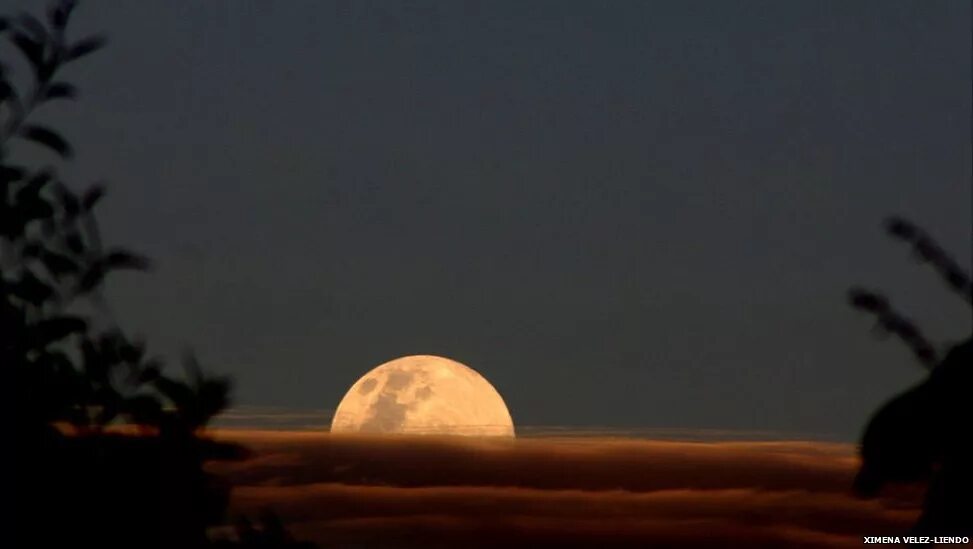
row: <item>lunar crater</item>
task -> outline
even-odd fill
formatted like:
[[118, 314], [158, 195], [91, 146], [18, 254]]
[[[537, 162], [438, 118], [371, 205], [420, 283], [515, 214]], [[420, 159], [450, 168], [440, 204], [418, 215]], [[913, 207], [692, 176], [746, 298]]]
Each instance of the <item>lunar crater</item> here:
[[489, 382], [473, 369], [450, 359], [429, 355], [417, 355], [399, 358], [381, 365], [367, 373], [350, 388], [336, 410], [331, 429], [334, 433], [440, 434], [478, 436], [514, 436], [513, 422], [502, 398]]

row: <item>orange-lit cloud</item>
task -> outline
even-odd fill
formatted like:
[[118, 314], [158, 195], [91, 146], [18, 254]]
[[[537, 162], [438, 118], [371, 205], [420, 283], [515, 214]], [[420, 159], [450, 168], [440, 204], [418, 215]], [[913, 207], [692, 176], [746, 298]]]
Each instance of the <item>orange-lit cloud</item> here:
[[217, 470], [234, 480], [233, 509], [250, 515], [268, 507], [280, 514], [297, 534], [322, 542], [388, 547], [639, 547], [650, 546], [709, 547], [858, 547], [864, 535], [901, 534], [916, 517], [915, 500], [858, 500], [849, 493], [857, 459], [849, 445], [812, 442], [680, 442], [625, 439], [555, 439], [477, 440], [437, 438], [341, 437], [318, 433], [235, 432], [227, 435], [255, 449], [254, 457], [245, 462], [221, 465]]

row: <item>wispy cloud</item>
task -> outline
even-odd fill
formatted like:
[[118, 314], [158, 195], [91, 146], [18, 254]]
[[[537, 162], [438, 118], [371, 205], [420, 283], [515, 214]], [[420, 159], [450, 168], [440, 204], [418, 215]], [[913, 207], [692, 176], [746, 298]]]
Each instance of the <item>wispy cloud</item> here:
[[524, 438], [579, 437], [599, 437], [604, 438], [613, 437], [658, 440], [709, 441], [759, 441], [792, 440], [798, 438], [802, 440], [827, 441], [837, 440], [836, 436], [825, 433], [802, 433], [798, 435], [792, 432], [766, 431], [751, 431], [716, 429], [689, 429], [576, 425], [524, 425], [517, 427], [517, 436]]
[[[631, 438], [657, 440], [721, 441], [742, 440], [753, 441], [794, 440], [795, 434], [772, 431], [751, 431], [708, 429], [685, 429], [576, 425], [518, 425], [515, 430], [519, 438], [546, 438], [559, 437], [582, 438]], [[278, 430], [289, 431], [302, 430], [324, 432], [329, 431], [334, 409], [298, 409], [275, 406], [240, 405], [220, 414], [213, 426], [218, 429], [243, 429], [255, 431], [267, 431]], [[807, 433], [799, 435], [802, 440], [831, 441], [836, 438], [827, 434]]]
[[229, 429], [268, 430], [278, 429], [289, 430], [327, 430], [333, 415], [333, 409], [296, 409], [281, 407], [244, 405], [235, 407], [221, 414], [214, 423], [215, 428]]

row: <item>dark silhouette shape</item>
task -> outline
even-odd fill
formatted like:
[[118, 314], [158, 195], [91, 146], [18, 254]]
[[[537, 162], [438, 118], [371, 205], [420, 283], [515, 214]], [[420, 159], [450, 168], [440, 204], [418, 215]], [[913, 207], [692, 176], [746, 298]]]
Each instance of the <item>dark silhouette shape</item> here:
[[[35, 144], [63, 160], [73, 156], [73, 146], [54, 129], [34, 123], [31, 115], [51, 101], [74, 100], [78, 88], [60, 79], [61, 69], [100, 49], [106, 40], [98, 35], [74, 41], [68, 38], [68, 24], [76, 2], [65, 0], [50, 5], [44, 22], [26, 13], [0, 20], [0, 30], [31, 68], [31, 78], [22, 91], [8, 78], [6, 65], [0, 63], [0, 373], [3, 377], [1, 402], [9, 408], [13, 423], [13, 523], [8, 531], [22, 547], [191, 548], [213, 546], [207, 530], [224, 522], [230, 486], [203, 468], [208, 461], [242, 459], [248, 452], [242, 447], [209, 439], [204, 427], [229, 404], [230, 380], [204, 374], [191, 356], [187, 358], [185, 380], [163, 374], [161, 361], [146, 355], [145, 345], [128, 337], [119, 327], [96, 331], [92, 321], [95, 315], [112, 322], [100, 294], [108, 275], [119, 270], [147, 270], [150, 262], [133, 251], [104, 247], [94, 212], [105, 190], [95, 185], [79, 195], [61, 181], [54, 167], [31, 169], [11, 163], [8, 152], [13, 141]], [[261, 548], [295, 546], [278, 522], [265, 522], [266, 527], [252, 528], [237, 536], [243, 546], [259, 536]], [[112, 429], [120, 425], [136, 430], [136, 435]], [[223, 540], [220, 547], [237, 542]]]
[[[934, 347], [913, 323], [895, 311], [883, 295], [860, 289], [852, 289], [850, 297], [851, 304], [876, 316], [880, 330], [896, 335], [906, 343], [918, 359], [930, 372], [925, 380], [889, 401], [874, 414], [867, 426], [861, 441], [862, 466], [855, 480], [855, 491], [866, 497], [876, 496], [886, 484], [899, 482], [925, 482], [927, 486], [922, 515], [912, 531], [917, 535], [940, 536], [973, 536], [973, 399], [973, 337], [955, 346], [940, 361]], [[886, 226], [892, 236], [912, 244], [919, 259], [932, 265], [946, 281], [948, 286], [970, 303], [972, 295], [970, 277], [926, 234], [907, 221], [895, 218]]]
[[219, 540], [212, 545], [217, 549], [275, 548], [310, 549], [314, 547], [313, 543], [296, 541], [285, 528], [278, 516], [269, 511], [265, 511], [262, 515], [260, 521], [256, 523], [252, 522], [245, 517], [241, 517], [234, 529], [234, 539]]

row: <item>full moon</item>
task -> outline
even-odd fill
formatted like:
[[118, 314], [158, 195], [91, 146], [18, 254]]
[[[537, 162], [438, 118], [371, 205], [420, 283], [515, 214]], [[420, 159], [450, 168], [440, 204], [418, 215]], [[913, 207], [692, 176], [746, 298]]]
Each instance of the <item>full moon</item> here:
[[460, 363], [443, 357], [428, 355], [416, 355], [402, 357], [382, 364], [368, 372], [352, 385], [339, 404], [332, 420], [331, 433], [434, 434], [476, 436], [514, 436], [514, 426], [508, 410], [501, 396], [488, 381], [473, 369]]

